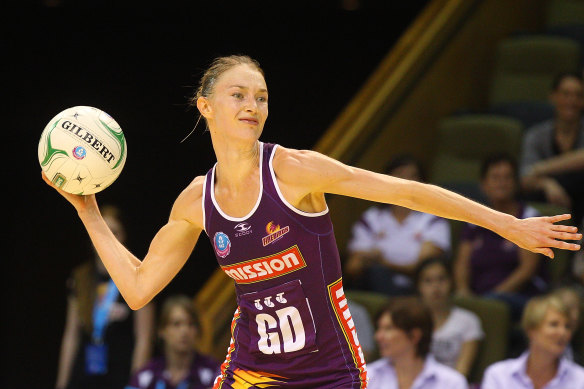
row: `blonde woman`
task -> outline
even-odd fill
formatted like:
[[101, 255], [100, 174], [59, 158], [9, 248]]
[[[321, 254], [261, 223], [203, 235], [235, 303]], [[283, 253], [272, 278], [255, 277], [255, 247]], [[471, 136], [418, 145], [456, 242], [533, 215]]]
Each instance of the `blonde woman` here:
[[557, 295], [549, 295], [531, 299], [526, 306], [522, 318], [522, 327], [529, 341], [528, 349], [518, 358], [505, 360], [490, 366], [485, 372], [481, 389], [497, 389], [514, 388], [537, 389], [584, 389], [584, 368], [565, 358], [564, 354], [573, 334], [572, 321], [569, 307]]

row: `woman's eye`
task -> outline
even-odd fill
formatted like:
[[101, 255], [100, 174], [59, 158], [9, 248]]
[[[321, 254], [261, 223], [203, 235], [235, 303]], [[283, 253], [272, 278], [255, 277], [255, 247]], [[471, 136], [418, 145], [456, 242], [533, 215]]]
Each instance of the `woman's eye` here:
[[243, 98], [243, 95], [240, 93], [237, 92], [235, 93], [231, 96], [238, 98], [238, 99]]
[[260, 102], [267, 102], [267, 97], [261, 96], [256, 99]]

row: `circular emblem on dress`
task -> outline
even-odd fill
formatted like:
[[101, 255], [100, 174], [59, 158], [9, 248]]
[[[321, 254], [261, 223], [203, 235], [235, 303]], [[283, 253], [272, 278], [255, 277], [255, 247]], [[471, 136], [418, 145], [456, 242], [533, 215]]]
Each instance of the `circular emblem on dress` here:
[[230, 253], [231, 242], [226, 234], [222, 232], [216, 232], [214, 236], [213, 242], [214, 246], [216, 252], [219, 257], [224, 258]]

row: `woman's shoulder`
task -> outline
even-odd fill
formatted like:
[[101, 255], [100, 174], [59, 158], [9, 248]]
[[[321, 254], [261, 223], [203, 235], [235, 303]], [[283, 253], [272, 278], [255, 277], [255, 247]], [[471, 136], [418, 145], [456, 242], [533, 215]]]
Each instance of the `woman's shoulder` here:
[[197, 221], [202, 225], [202, 205], [203, 191], [205, 180], [205, 176], [199, 176], [194, 178], [191, 182], [179, 195], [175, 201], [172, 212], [174, 218], [179, 219], [183, 219]]
[[392, 370], [391, 365], [387, 359], [385, 358], [381, 358], [379, 359], [374, 361], [370, 363], [367, 363], [367, 370], [370, 372], [374, 371], [387, 370]]
[[441, 386], [455, 388], [466, 387], [467, 382], [465, 377], [459, 372], [455, 369], [451, 367], [436, 361], [431, 355], [426, 360], [426, 369], [429, 369], [428, 373], [433, 376], [439, 381]]
[[451, 313], [451, 317], [455, 318], [457, 320], [472, 320], [472, 321], [476, 320], [480, 320], [477, 314], [465, 308], [463, 308], [459, 306], [454, 306], [452, 309]]
[[577, 378], [578, 379], [574, 381], [580, 382], [584, 382], [584, 367], [573, 361], [565, 358], [562, 359], [562, 364], [565, 365], [570, 375], [571, 375], [575, 378]]
[[525, 362], [526, 357], [522, 355], [522, 356], [515, 358], [509, 358], [504, 360], [498, 361], [488, 366], [485, 371], [484, 375], [485, 377], [494, 376], [511, 375], [512, 373], [521, 369], [521, 365]]

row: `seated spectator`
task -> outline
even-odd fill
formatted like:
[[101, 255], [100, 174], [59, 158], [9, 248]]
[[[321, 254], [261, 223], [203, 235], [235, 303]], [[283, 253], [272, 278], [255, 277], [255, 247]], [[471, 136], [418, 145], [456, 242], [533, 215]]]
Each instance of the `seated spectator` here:
[[[56, 389], [120, 389], [125, 386], [131, 374], [146, 362], [152, 355], [153, 336], [155, 319], [155, 308], [153, 302], [136, 311], [131, 310], [121, 296], [96, 251], [92, 248], [93, 256], [83, 262], [74, 269], [68, 283], [70, 291], [67, 302], [67, 312], [59, 359]], [[102, 207], [102, 213], [105, 221], [113, 233], [121, 242], [125, 242], [126, 232], [119, 209], [115, 206], [107, 205]]]
[[[509, 305], [513, 321], [519, 320], [523, 308], [528, 299], [547, 290], [548, 277], [544, 265], [540, 263], [540, 255], [520, 248], [487, 229], [467, 223], [461, 232], [455, 265], [456, 293], [463, 296], [475, 295], [502, 300]], [[520, 219], [539, 215], [536, 210], [515, 199], [518, 185], [516, 164], [513, 158], [505, 154], [497, 154], [486, 158], [481, 167], [481, 187], [491, 207], [499, 211], [513, 215]]]
[[191, 298], [177, 294], [166, 299], [161, 310], [159, 322], [159, 336], [163, 344], [162, 355], [154, 358], [132, 376], [129, 384], [125, 389], [196, 389], [211, 388], [215, 379], [220, 373], [220, 364], [210, 357], [197, 352], [195, 346], [200, 327], [197, 314]]
[[469, 388], [464, 376], [452, 368], [438, 362], [429, 354], [433, 329], [432, 318], [428, 308], [416, 298], [398, 298], [394, 300], [381, 311], [377, 319], [377, 329], [375, 335], [380, 354], [382, 358], [367, 365], [370, 380], [368, 389], [396, 389], [400, 388], [423, 389], [452, 389]]
[[451, 296], [453, 289], [452, 277], [449, 264], [443, 257], [425, 259], [420, 265], [416, 274], [416, 281], [417, 289], [423, 303], [429, 308], [433, 318], [434, 330], [432, 338], [431, 351], [437, 361], [453, 368], [468, 377], [479, 350], [479, 344], [484, 335], [479, 317], [473, 312], [453, 305]]
[[570, 314], [568, 309], [558, 296], [549, 295], [532, 298], [525, 308], [521, 323], [529, 342], [528, 349], [520, 357], [495, 363], [486, 369], [480, 389], [522, 388], [577, 389], [584, 389], [584, 368], [563, 357], [567, 346], [569, 345], [573, 330], [570, 326]]
[[[393, 205], [390, 206], [375, 206], [365, 211], [360, 220], [353, 226], [351, 239], [348, 245], [349, 257], [346, 264], [345, 273], [352, 288], [368, 290], [393, 295], [405, 295], [414, 293], [412, 278], [418, 263], [425, 258], [444, 254], [450, 250], [450, 226], [447, 220], [428, 214]], [[422, 170], [417, 160], [408, 155], [399, 155], [390, 162], [385, 170], [387, 174], [404, 179], [422, 181]]]
[[584, 87], [581, 75], [574, 73], [562, 73], [555, 78], [550, 96], [555, 112], [555, 118], [536, 125], [527, 130], [523, 140], [521, 162], [521, 184], [524, 191], [530, 194], [534, 200], [545, 201], [566, 207], [572, 210], [574, 224], [580, 224], [584, 215], [583, 211], [584, 203]]
[[[574, 333], [579, 329], [582, 311], [582, 297], [579, 292], [575, 287], [567, 286], [563, 286], [554, 290], [552, 294], [560, 298], [569, 311], [570, 321], [570, 326], [574, 329]], [[574, 346], [573, 341], [566, 349], [565, 357], [580, 364], [584, 361], [583, 355], [577, 355]]]

